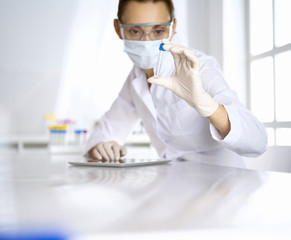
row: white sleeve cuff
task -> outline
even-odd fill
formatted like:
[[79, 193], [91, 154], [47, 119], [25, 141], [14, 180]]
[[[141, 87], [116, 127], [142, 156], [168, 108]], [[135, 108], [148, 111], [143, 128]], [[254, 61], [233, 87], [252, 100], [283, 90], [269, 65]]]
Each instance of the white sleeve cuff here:
[[231, 125], [231, 129], [227, 136], [223, 139], [221, 135], [214, 125], [210, 123], [210, 132], [212, 136], [213, 139], [219, 142], [224, 145], [231, 146], [235, 145], [238, 141], [240, 138], [242, 133], [240, 119], [238, 112], [235, 110], [230, 106], [224, 105], [225, 108], [228, 114], [229, 120]]

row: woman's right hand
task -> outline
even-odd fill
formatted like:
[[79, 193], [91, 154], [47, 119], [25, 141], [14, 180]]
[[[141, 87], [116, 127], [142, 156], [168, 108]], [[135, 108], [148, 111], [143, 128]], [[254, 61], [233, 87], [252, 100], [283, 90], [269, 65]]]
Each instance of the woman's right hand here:
[[121, 145], [114, 141], [110, 141], [106, 142], [102, 142], [96, 145], [89, 151], [89, 155], [93, 160], [94, 161], [104, 161], [102, 162], [111, 161], [118, 161], [120, 158], [121, 157], [126, 155], [127, 151], [125, 147]]

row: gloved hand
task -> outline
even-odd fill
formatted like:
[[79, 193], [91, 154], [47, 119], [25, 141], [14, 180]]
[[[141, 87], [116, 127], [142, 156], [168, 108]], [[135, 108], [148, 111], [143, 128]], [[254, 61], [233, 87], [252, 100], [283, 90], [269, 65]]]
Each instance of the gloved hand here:
[[194, 54], [191, 50], [184, 47], [172, 44], [169, 40], [163, 40], [164, 46], [163, 45], [164, 50], [171, 52], [174, 59], [176, 71], [175, 75], [173, 77], [165, 78], [160, 78], [152, 77], [148, 79], [148, 82], [162, 86], [167, 88], [173, 92], [178, 96], [183, 99], [191, 106], [195, 108], [202, 116], [207, 117], [213, 114], [219, 106], [217, 102], [203, 89], [199, 72], [199, 64], [198, 60]]
[[93, 147], [89, 152], [89, 156], [96, 161], [104, 161], [102, 162], [111, 161], [117, 161], [119, 160], [121, 156], [125, 156], [127, 152], [126, 148], [125, 147], [118, 144], [118, 143], [114, 141], [110, 141], [108, 142], [102, 142]]

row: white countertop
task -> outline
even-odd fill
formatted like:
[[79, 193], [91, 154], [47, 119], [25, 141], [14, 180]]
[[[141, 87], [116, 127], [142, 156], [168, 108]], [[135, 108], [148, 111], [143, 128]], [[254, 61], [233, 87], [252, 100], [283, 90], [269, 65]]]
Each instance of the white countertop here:
[[283, 173], [256, 171], [200, 164], [194, 161], [174, 161], [170, 164], [144, 167], [136, 167], [120, 169], [110, 168], [74, 167], [69, 165], [67, 161], [82, 160], [81, 155], [18, 154], [7, 154], [0, 157], [0, 222], [0, 226], [26, 225], [33, 226], [57, 226], [73, 235], [75, 239], [93, 239], [97, 236], [107, 239], [131, 239], [137, 239], [143, 235], [146, 239], [168, 239], [191, 239], [195, 236], [201, 239], [217, 239], [218, 234], [226, 237], [222, 239], [244, 239], [239, 237], [255, 236], [259, 239], [280, 239], [287, 239], [291, 234], [290, 228], [291, 224], [291, 174]]

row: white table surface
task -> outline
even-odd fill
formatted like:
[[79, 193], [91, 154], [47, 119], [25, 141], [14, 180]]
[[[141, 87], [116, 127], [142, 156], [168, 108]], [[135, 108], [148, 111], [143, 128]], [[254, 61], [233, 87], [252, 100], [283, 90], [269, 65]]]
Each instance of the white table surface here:
[[224, 236], [222, 239], [244, 239], [251, 236], [255, 239], [290, 239], [291, 233], [291, 174], [284, 173], [257, 171], [201, 164], [194, 161], [174, 161], [170, 164], [153, 166], [125, 168], [109, 168], [77, 167], [71, 166], [66, 162], [70, 161], [83, 160], [80, 155], [15, 154], [7, 154], [0, 157], [0, 223], [2, 229], [12, 226], [49, 227], [62, 229], [75, 239], [96, 239], [96, 235], [104, 239], [150, 239], [191, 239], [195, 236], [201, 239], [221, 239], [217, 236]]

